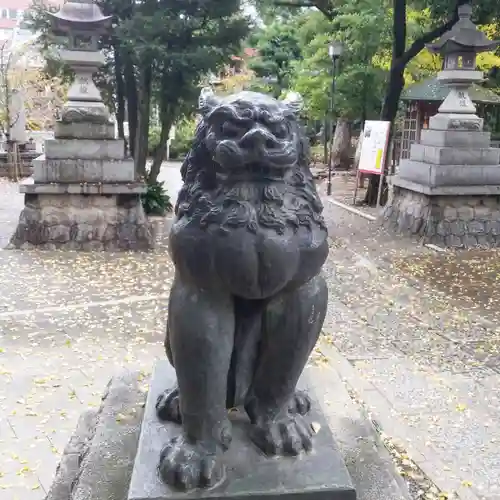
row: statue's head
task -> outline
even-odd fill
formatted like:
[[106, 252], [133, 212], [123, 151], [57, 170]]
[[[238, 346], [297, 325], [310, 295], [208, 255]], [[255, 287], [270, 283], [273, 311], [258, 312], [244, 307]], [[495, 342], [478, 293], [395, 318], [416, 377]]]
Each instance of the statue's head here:
[[282, 232], [289, 226], [296, 230], [301, 226], [309, 226], [313, 222], [324, 228], [324, 222], [321, 216], [322, 207], [309, 167], [309, 152], [308, 141], [298, 121], [298, 115], [302, 106], [302, 100], [298, 94], [290, 94], [282, 101], [255, 92], [241, 92], [225, 97], [217, 97], [209, 90], [203, 90], [200, 97], [199, 108], [201, 116], [190, 151], [183, 164], [181, 171], [184, 184], [178, 196], [176, 211], [178, 217], [186, 216], [203, 226], [214, 225], [223, 229], [245, 226], [252, 232], [260, 225]]
[[199, 105], [204, 131], [204, 146], [220, 171], [228, 176], [238, 175], [239, 173], [260, 175], [264, 172], [273, 177], [282, 176], [285, 171], [296, 166], [301, 152], [302, 134], [297, 120], [302, 104], [299, 94], [290, 94], [284, 101], [279, 101], [267, 95], [245, 91], [226, 97], [217, 97], [209, 90], [202, 90]]

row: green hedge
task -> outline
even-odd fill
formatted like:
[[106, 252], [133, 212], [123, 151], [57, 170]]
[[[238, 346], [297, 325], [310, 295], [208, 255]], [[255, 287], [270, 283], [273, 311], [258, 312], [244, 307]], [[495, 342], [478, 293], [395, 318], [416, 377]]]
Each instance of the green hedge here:
[[187, 154], [191, 148], [192, 142], [194, 137], [196, 126], [196, 119], [184, 119], [177, 123], [175, 132], [175, 136], [170, 145], [170, 159], [183, 159]]

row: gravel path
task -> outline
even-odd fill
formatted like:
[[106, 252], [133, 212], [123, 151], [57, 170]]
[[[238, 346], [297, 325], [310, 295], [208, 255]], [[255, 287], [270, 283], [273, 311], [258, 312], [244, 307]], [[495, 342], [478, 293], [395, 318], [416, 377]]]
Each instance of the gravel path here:
[[[324, 338], [315, 351], [315, 357], [340, 369], [354, 397], [365, 405], [388, 443], [400, 450], [401, 475], [415, 478], [424, 473], [439, 487], [415, 492], [415, 497], [450, 499], [455, 491], [463, 498], [500, 499], [499, 419], [500, 379], [499, 335], [492, 316], [482, 302], [463, 297], [458, 299], [426, 277], [436, 255], [410, 241], [392, 237], [374, 224], [342, 210], [325, 200], [325, 212], [332, 236], [331, 253], [325, 268], [331, 294]], [[91, 254], [0, 251], [0, 500], [40, 500], [49, 486], [61, 452], [82, 410], [97, 404], [106, 381], [121, 368], [144, 369], [164, 354], [162, 346], [168, 294], [173, 270], [164, 248], [150, 254]], [[0, 182], [0, 241], [7, 242], [23, 203], [15, 185]], [[173, 167], [165, 176], [178, 186], [178, 172]]]

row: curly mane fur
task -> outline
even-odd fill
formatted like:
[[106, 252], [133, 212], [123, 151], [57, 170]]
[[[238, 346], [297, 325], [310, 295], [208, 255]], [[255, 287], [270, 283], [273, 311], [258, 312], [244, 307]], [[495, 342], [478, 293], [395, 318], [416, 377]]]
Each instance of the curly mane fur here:
[[259, 227], [273, 229], [279, 234], [284, 234], [286, 227], [296, 231], [302, 226], [310, 229], [314, 226], [325, 229], [322, 213], [323, 206], [317, 193], [309, 166], [309, 147], [307, 139], [295, 117], [284, 115], [287, 124], [294, 133], [295, 141], [296, 159], [291, 172], [284, 181], [278, 181], [267, 175], [266, 170], [262, 169], [262, 176], [257, 180], [248, 180], [228, 186], [221, 183], [217, 176], [218, 167], [206, 145], [205, 140], [209, 128], [206, 120], [202, 119], [197, 128], [191, 150], [180, 169], [184, 184], [179, 194], [175, 210], [178, 219], [185, 217], [192, 223], [204, 228], [215, 225], [224, 231], [244, 227], [255, 234]]

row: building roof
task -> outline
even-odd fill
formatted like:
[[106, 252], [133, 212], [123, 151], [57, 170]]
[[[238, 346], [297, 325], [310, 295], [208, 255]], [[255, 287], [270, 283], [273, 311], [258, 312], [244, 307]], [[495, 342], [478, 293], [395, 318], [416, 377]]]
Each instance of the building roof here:
[[[407, 101], [437, 101], [442, 102], [448, 94], [449, 88], [438, 80], [436, 76], [417, 83], [408, 86], [404, 90], [401, 99]], [[472, 85], [469, 90], [470, 97], [473, 102], [485, 104], [493, 104], [500, 105], [500, 95], [489, 89], [476, 85]]]

